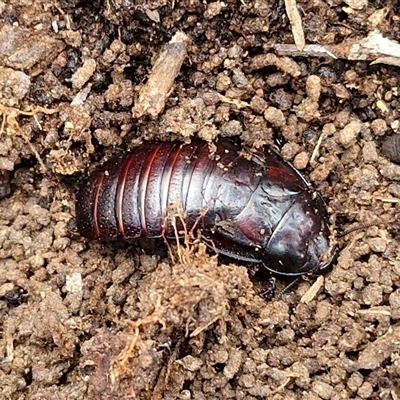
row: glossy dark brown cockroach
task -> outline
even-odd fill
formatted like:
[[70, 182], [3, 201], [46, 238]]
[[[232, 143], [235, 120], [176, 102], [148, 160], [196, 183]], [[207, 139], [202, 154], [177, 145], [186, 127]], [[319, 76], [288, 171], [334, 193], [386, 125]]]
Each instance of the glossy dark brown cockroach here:
[[267, 150], [264, 155], [254, 154], [248, 159], [239, 155], [240, 146], [226, 139], [217, 142], [211, 157], [208, 143], [194, 139], [191, 144], [169, 143], [147, 143], [129, 153], [120, 155], [102, 166], [92, 174], [77, 195], [76, 218], [79, 232], [88, 239], [119, 240], [132, 240], [142, 238], [175, 238], [175, 232], [168, 215], [172, 205], [178, 204], [184, 212], [186, 229], [190, 230], [196, 223], [206, 241], [220, 253], [245, 262], [263, 264], [271, 273], [289, 276], [296, 276], [312, 273], [321, 273], [329, 267], [334, 249], [328, 225], [328, 220], [324, 204], [320, 196], [310, 190], [305, 180], [293, 167], [286, 163], [272, 150]]

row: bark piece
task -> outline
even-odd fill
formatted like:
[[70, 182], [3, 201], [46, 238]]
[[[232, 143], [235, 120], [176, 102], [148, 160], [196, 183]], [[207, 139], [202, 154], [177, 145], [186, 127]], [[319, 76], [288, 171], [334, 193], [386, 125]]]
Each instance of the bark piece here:
[[171, 93], [174, 81], [179, 72], [184, 60], [187, 55], [187, 45], [188, 37], [182, 32], [177, 32], [161, 53], [154, 65], [147, 83], [143, 86], [139, 94], [138, 100], [132, 109], [133, 117], [138, 118], [146, 114], [155, 119], [162, 111], [165, 105], [167, 99]]

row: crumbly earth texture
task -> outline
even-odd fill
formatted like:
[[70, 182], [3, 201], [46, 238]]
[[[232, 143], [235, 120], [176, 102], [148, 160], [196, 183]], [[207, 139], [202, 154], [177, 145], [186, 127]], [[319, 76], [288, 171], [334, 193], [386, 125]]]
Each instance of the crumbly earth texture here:
[[[0, 4], [0, 304], [0, 399], [197, 399], [287, 400], [400, 399], [400, 225], [399, 220], [400, 168], [380, 150], [385, 139], [400, 133], [400, 67], [341, 59], [281, 56], [274, 50], [277, 44], [293, 44], [293, 36], [283, 1], [118, 0], [92, 1], [63, 0], [59, 2], [2, 0]], [[363, 224], [373, 224], [338, 239], [338, 258], [323, 279], [310, 278], [302, 280], [277, 299], [266, 301], [258, 296], [264, 283], [249, 275], [246, 267], [208, 253], [195, 237], [168, 250], [148, 241], [134, 244], [89, 242], [78, 236], [74, 228], [75, 194], [83, 177], [112, 155], [138, 145], [145, 140], [189, 140], [192, 135], [211, 141], [227, 135], [253, 149], [277, 143], [284, 158], [299, 168], [327, 203], [332, 225], [336, 233]], [[307, 44], [334, 45], [358, 43], [376, 28], [389, 40], [400, 42], [400, 10], [398, 1], [297, 1]], [[178, 30], [188, 35], [187, 55], [162, 112], [158, 116], [134, 118], [131, 111], [159, 53]], [[278, 281], [278, 291], [288, 283]]]

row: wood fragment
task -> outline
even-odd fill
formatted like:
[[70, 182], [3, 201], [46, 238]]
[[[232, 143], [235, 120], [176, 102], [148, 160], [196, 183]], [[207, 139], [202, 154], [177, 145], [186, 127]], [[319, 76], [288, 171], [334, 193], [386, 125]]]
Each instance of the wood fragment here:
[[148, 81], [141, 89], [137, 101], [132, 110], [133, 118], [139, 118], [144, 115], [148, 115], [154, 119], [161, 113], [164, 108], [166, 101], [172, 90], [173, 84], [187, 55], [187, 47], [188, 37], [182, 32], [177, 32], [161, 53], [155, 63], [150, 74]]
[[300, 14], [297, 7], [296, 0], [285, 0], [285, 4], [286, 12], [288, 16], [291, 26], [295, 44], [298, 50], [301, 51], [304, 49], [305, 43], [305, 39], [304, 32], [302, 26], [302, 22]]
[[318, 156], [319, 152], [319, 150], [323, 141], [324, 140], [326, 135], [322, 132], [319, 137], [318, 141], [315, 147], [314, 148], [310, 161], [311, 164], [315, 162]]
[[327, 48], [333, 46], [313, 45], [305, 45], [302, 51], [299, 50], [296, 45], [290, 44], [276, 44], [275, 48], [277, 52], [280, 56], [305, 57], [326, 57], [335, 59], [343, 57], [335, 56], [337, 55]]
[[396, 58], [400, 58], [400, 44], [397, 42], [384, 37], [378, 30], [373, 30], [365, 39], [361, 40], [358, 44], [356, 42], [351, 48], [351, 52], [349, 55], [349, 59], [359, 60], [359, 59], [363, 60], [371, 58], [375, 59], [378, 57], [387, 56]]
[[313, 284], [310, 288], [302, 297], [300, 301], [302, 303], [308, 304], [309, 303], [314, 299], [317, 294], [324, 284], [324, 276], [320, 275]]
[[250, 107], [250, 104], [244, 101], [242, 101], [238, 99], [232, 99], [225, 96], [221, 94], [218, 94], [218, 97], [220, 101], [230, 104], [232, 104], [236, 105], [238, 109], [249, 107]]
[[382, 315], [386, 316], [391, 317], [392, 315], [390, 308], [385, 306], [374, 306], [376, 307], [371, 307], [367, 309], [358, 310], [357, 313], [363, 315], [369, 315], [367, 314], [376, 315]]
[[324, 57], [338, 59], [372, 61], [372, 64], [382, 63], [390, 65], [400, 66], [400, 44], [397, 42], [384, 37], [378, 30], [373, 30], [368, 36], [362, 39], [358, 39], [351, 42], [345, 42], [335, 45], [305, 45], [302, 51], [299, 50], [296, 45], [286, 44], [279, 44], [275, 45], [275, 49], [280, 56], [305, 57]]
[[383, 64], [395, 66], [400, 67], [400, 57], [392, 57], [389, 56], [385, 57], [380, 57], [371, 63], [371, 65], [378, 64]]
[[376, 199], [386, 203], [391, 203], [396, 204], [400, 202], [400, 200], [395, 198], [387, 198], [379, 196], [377, 197], [376, 198]]

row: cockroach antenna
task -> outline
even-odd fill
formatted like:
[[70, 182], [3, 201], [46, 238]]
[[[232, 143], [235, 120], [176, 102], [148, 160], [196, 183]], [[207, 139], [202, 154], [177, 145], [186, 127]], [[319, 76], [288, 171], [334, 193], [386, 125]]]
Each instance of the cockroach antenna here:
[[281, 300], [283, 295], [286, 293], [299, 282], [302, 277], [298, 277], [289, 283], [277, 294], [276, 298], [280, 300]]
[[364, 223], [348, 229], [337, 235], [338, 238], [341, 238], [353, 232], [358, 231], [364, 230], [368, 228], [374, 226], [376, 226], [380, 223], [374, 222], [370, 222], [368, 223]]

